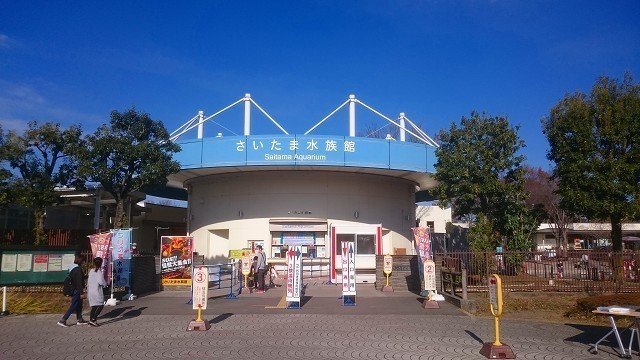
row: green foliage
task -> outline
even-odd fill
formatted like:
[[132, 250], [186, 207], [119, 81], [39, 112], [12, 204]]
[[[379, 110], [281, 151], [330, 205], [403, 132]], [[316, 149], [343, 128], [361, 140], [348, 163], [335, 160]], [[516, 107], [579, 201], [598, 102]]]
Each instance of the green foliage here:
[[622, 244], [621, 222], [626, 219], [638, 219], [640, 215], [640, 86], [634, 83], [631, 75], [626, 75], [622, 82], [605, 77], [599, 78], [594, 85], [590, 94], [578, 93], [567, 95], [553, 107], [548, 117], [543, 120], [543, 130], [548, 139], [550, 146], [547, 157], [556, 163], [553, 174], [558, 180], [558, 192], [561, 197], [561, 206], [576, 215], [583, 215], [595, 219], [609, 219], [612, 225], [612, 238], [615, 251], [621, 250]]
[[474, 223], [469, 229], [467, 236], [469, 243], [470, 249], [475, 252], [494, 251], [500, 240], [499, 235], [494, 230], [491, 221], [483, 214], [478, 214]]
[[77, 185], [80, 181], [76, 175], [77, 166], [70, 154], [80, 146], [81, 129], [76, 125], [62, 131], [59, 124], [47, 122], [40, 125], [34, 121], [28, 124], [28, 129], [21, 135], [12, 130], [2, 137], [1, 152], [3, 160], [20, 176], [9, 181], [7, 194], [11, 195], [12, 201], [19, 204], [33, 209], [36, 217], [35, 236], [35, 244], [42, 244], [47, 240], [44, 231], [44, 210], [57, 202], [58, 197], [54, 190], [55, 186]]
[[152, 185], [165, 185], [167, 176], [180, 170], [179, 164], [172, 160], [172, 154], [179, 150], [179, 146], [169, 140], [169, 135], [161, 121], [152, 120], [148, 114], [139, 112], [132, 108], [123, 113], [112, 111], [109, 126], [103, 124], [94, 134], [87, 136], [87, 146], [79, 151], [80, 167], [80, 172], [90, 180], [100, 182], [104, 190], [108, 191], [116, 201], [116, 211], [114, 227], [119, 228], [124, 224], [123, 202], [133, 192], [140, 190], [143, 186]]
[[459, 126], [454, 123], [449, 130], [440, 133], [441, 146], [436, 152], [438, 161], [435, 165], [438, 184], [434, 191], [443, 206], [453, 203], [456, 216], [475, 220], [475, 224], [469, 231], [470, 247], [475, 250], [492, 250], [501, 243], [514, 250], [529, 248], [532, 231], [536, 229], [539, 224], [536, 214], [524, 205], [527, 195], [524, 189], [524, 156], [518, 154], [524, 144], [517, 134], [518, 127], [512, 127], [505, 117], [489, 117], [474, 111], [469, 118], [463, 117]]

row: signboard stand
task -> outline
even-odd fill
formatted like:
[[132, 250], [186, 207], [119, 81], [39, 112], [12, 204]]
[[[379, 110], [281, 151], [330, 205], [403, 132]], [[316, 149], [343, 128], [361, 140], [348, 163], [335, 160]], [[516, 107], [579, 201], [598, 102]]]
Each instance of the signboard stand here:
[[482, 348], [479, 353], [487, 358], [494, 359], [498, 358], [503, 359], [515, 359], [515, 355], [512, 349], [507, 344], [501, 343], [499, 337], [500, 337], [499, 318], [501, 316], [503, 307], [502, 296], [501, 278], [497, 274], [493, 274], [489, 280], [489, 295], [490, 309], [494, 317], [495, 342], [488, 342], [484, 343]]
[[241, 261], [241, 268], [242, 274], [244, 277], [244, 288], [248, 290], [251, 294], [251, 288], [249, 288], [248, 281], [248, 277], [251, 271], [251, 260], [250, 256], [246, 255], [248, 256], [242, 256]]
[[383, 292], [392, 292], [394, 291], [393, 287], [389, 284], [389, 277], [392, 272], [393, 264], [393, 260], [391, 255], [388, 254], [384, 256], [383, 263], [383, 271], [386, 276], [386, 284], [382, 289]]
[[356, 306], [356, 281], [355, 258], [355, 242], [342, 242], [342, 292], [343, 306]]
[[302, 253], [299, 245], [289, 246], [289, 251], [287, 251], [287, 281], [286, 304], [287, 309], [301, 309], [301, 293], [303, 285], [302, 272]]
[[193, 272], [192, 291], [192, 297], [193, 309], [197, 311], [196, 319], [192, 320], [187, 327], [187, 331], [207, 331], [210, 327], [209, 322], [201, 317], [201, 311], [207, 308], [208, 292], [208, 267], [200, 266]]
[[434, 294], [437, 295], [435, 265], [435, 261], [428, 259], [423, 261], [424, 277], [424, 289], [428, 294], [427, 298], [423, 300], [422, 307], [426, 309], [438, 309], [439, 307], [438, 303], [434, 299]]

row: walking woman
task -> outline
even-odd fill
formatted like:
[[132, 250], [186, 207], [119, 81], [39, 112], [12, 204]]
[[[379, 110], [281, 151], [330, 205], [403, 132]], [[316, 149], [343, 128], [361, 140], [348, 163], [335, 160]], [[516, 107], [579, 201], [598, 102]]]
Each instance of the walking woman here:
[[93, 268], [89, 272], [87, 288], [89, 304], [91, 307], [89, 324], [92, 326], [99, 326], [97, 322], [97, 318], [102, 310], [104, 303], [104, 296], [103, 287], [107, 286], [102, 269], [103, 259], [97, 256], [93, 261]]

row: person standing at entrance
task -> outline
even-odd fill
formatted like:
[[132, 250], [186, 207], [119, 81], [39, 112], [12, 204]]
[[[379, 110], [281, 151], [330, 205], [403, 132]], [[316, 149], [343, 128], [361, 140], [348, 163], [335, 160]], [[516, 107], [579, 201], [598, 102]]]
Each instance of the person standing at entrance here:
[[266, 263], [266, 256], [261, 245], [257, 245], [257, 256], [258, 258], [255, 267], [257, 270], [258, 289], [257, 293], [264, 293], [265, 289], [265, 283], [264, 278]]
[[82, 313], [84, 282], [84, 275], [81, 266], [84, 261], [82, 255], [76, 254], [74, 263], [69, 270], [69, 275], [71, 279], [73, 291], [71, 297], [71, 303], [69, 308], [57, 324], [58, 325], [64, 327], [68, 327], [66, 322], [72, 313], [76, 312], [77, 322], [78, 325], [83, 325], [88, 323], [83, 320]]
[[87, 289], [89, 304], [91, 308], [89, 324], [93, 326], [98, 326], [97, 322], [97, 318], [102, 310], [104, 302], [104, 295], [103, 288], [107, 286], [105, 278], [102, 269], [103, 259], [97, 256], [93, 261], [94, 268], [89, 271], [87, 286]]

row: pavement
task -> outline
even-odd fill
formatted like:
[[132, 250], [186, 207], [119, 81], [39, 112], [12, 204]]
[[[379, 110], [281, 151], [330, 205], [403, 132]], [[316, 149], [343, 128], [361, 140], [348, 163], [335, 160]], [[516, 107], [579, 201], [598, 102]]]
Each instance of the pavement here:
[[[117, 307], [105, 307], [97, 328], [86, 325], [76, 325], [73, 316], [69, 320], [70, 328], [63, 328], [55, 325], [61, 315], [20, 315], [0, 317], [0, 359], [186, 359], [198, 357], [228, 359], [484, 359], [479, 353], [483, 342], [493, 341], [493, 319], [470, 316], [451, 304], [440, 303], [440, 309], [422, 309], [420, 297], [410, 292], [383, 293], [368, 285], [359, 287], [355, 306], [342, 306], [339, 286], [309, 283], [306, 288], [302, 309], [282, 309], [284, 288], [273, 288], [263, 294], [244, 292], [232, 300], [226, 298], [227, 290], [210, 290], [208, 305], [202, 316], [212, 324], [208, 331], [185, 331], [194, 314], [186, 291], [165, 291], [122, 302]], [[589, 352], [589, 344], [603, 336], [610, 329], [598, 326], [501, 320], [501, 340], [511, 346], [518, 359], [618, 359], [613, 342], [602, 343], [596, 356]], [[628, 346], [628, 332], [622, 336]]]

